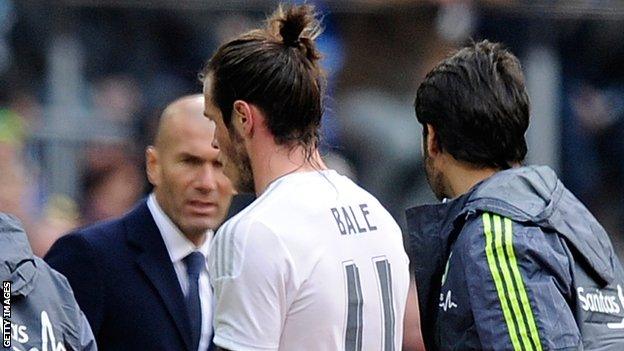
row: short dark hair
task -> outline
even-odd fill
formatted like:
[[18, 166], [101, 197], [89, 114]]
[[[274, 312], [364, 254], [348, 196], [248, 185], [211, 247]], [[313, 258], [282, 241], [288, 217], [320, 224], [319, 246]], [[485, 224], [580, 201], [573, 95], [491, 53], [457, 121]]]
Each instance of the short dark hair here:
[[438, 146], [458, 160], [464, 161], [479, 167], [491, 167], [505, 169], [523, 161], [527, 152], [525, 133], [529, 124], [529, 100], [524, 83], [524, 78], [519, 60], [499, 43], [493, 43], [486, 40], [468, 45], [440, 63], [428, 74], [418, 89], [415, 104], [416, 117], [423, 126], [425, 135], [427, 130], [426, 124], [430, 124], [437, 133]]
[[222, 45], [206, 65], [202, 72], [203, 77], [211, 76], [212, 82], [212, 95], [214, 102], [222, 112], [225, 125], [230, 129], [233, 102], [240, 99], [255, 105], [261, 109], [265, 115], [268, 127], [278, 144], [297, 143], [305, 146], [309, 149], [318, 146], [318, 131], [323, 111], [323, 100], [325, 88], [325, 75], [318, 62], [321, 57], [314, 41], [321, 31], [319, 22], [316, 18], [313, 7], [309, 5], [290, 6], [285, 9], [281, 6], [268, 18], [266, 27], [248, 32]]

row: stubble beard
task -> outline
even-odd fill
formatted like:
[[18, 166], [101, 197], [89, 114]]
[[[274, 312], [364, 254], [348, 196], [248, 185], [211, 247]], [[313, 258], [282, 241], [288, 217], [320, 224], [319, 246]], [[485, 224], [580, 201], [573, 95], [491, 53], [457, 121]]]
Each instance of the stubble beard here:
[[450, 196], [446, 190], [447, 188], [443, 173], [435, 169], [434, 163], [432, 158], [428, 155], [425, 148], [424, 161], [426, 178], [430, 187], [437, 199], [441, 201], [446, 198], [449, 198]]
[[249, 155], [244, 146], [243, 138], [235, 132], [230, 134], [232, 141], [232, 147], [229, 154], [233, 157], [228, 157], [235, 169], [235, 174], [233, 183], [236, 190], [240, 193], [255, 193], [255, 187], [254, 176]]
[[237, 191], [241, 193], [255, 193], [255, 184], [250, 159], [247, 153], [243, 151], [243, 153], [239, 155], [239, 159], [236, 165], [238, 175], [236, 187]]

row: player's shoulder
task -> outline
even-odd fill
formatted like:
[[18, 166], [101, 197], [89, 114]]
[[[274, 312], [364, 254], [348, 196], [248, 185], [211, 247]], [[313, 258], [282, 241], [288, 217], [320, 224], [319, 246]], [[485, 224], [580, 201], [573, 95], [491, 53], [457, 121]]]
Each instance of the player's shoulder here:
[[304, 213], [308, 216], [313, 215], [311, 209], [315, 208], [317, 203], [327, 197], [327, 190], [320, 186], [319, 175], [312, 172], [296, 173], [284, 176], [271, 183], [263, 193], [253, 202], [229, 221], [229, 226], [223, 226], [229, 230], [238, 229], [246, 224], [250, 225], [254, 223], [266, 226], [277, 232], [283, 223], [284, 218], [295, 216], [299, 213]]
[[209, 268], [213, 273], [215, 278], [231, 278], [235, 277], [239, 274], [243, 264], [246, 259], [257, 259], [256, 256], [271, 255], [278, 255], [283, 252], [284, 246], [280, 237], [265, 220], [254, 215], [255, 211], [254, 212], [242, 213], [232, 218], [222, 225], [216, 234], [211, 245], [211, 250], [209, 262]]
[[278, 191], [277, 187], [270, 188], [245, 208], [227, 221], [220, 227], [218, 232], [231, 233], [239, 233], [248, 230], [250, 226], [271, 227], [271, 223], [272, 219], [279, 216], [287, 206], [284, 202], [285, 198], [281, 196], [282, 192]]
[[511, 249], [518, 250], [523, 250], [528, 248], [537, 252], [545, 252], [549, 245], [540, 227], [517, 221], [494, 212], [484, 211], [480, 211], [468, 215], [454, 244], [454, 251], [463, 252], [465, 259], [474, 259], [481, 260], [485, 252], [491, 248], [495, 251], [496, 247], [500, 246]]
[[377, 198], [366, 190], [353, 183], [352, 185], [354, 189], [352, 191], [354, 195], [353, 198], [356, 199], [357, 205], [358, 203], [356, 212], [360, 211], [364, 214], [375, 217], [378, 221], [383, 223], [394, 230], [400, 233], [401, 232], [400, 227], [394, 218], [386, 208]]
[[221, 238], [228, 236], [236, 235], [240, 236], [244, 233], [246, 233], [253, 229], [269, 232], [273, 232], [269, 221], [261, 216], [258, 216], [259, 211], [252, 211], [245, 213], [240, 213], [230, 219], [220, 227], [215, 236], [215, 240], [221, 240]]
[[347, 199], [365, 201], [369, 206], [383, 208], [385, 213], [385, 207], [381, 204], [377, 198], [365, 189], [361, 187], [352, 180], [344, 176], [340, 176], [339, 180], [341, 196], [342, 198]]

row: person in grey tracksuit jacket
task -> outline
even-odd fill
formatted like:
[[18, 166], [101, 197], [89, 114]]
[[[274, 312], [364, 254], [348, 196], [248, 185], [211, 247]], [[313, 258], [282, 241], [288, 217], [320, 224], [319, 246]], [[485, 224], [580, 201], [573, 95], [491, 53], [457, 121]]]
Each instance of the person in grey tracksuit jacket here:
[[407, 248], [417, 283], [424, 339], [429, 350], [624, 350], [624, 271], [606, 232], [584, 205], [568, 191], [550, 168], [532, 166], [501, 171], [478, 184], [467, 193], [453, 200], [440, 204], [417, 207], [407, 210], [408, 231]]
[[[553, 170], [545, 166], [523, 166], [528, 149], [526, 135], [530, 119], [530, 104], [519, 59], [501, 44], [484, 40], [467, 44], [434, 67], [419, 86], [415, 101], [416, 118], [423, 126], [423, 151], [425, 170], [431, 189], [442, 203], [407, 210], [408, 235], [405, 241], [417, 287], [421, 316], [415, 319], [416, 312], [406, 313], [406, 319], [413, 330], [406, 330], [406, 341], [419, 333], [414, 320], [420, 321], [423, 338], [428, 350], [601, 350], [624, 351], [624, 271], [605, 230], [588, 210], [560, 181]], [[539, 140], [531, 146], [539, 149]]]
[[29, 350], [46, 351], [76, 350], [96, 351], [97, 347], [90, 327], [84, 315], [78, 306], [66, 278], [51, 268], [41, 259], [33, 255], [25, 233], [18, 219], [10, 215], [0, 213], [0, 281], [2, 281], [3, 294], [2, 298], [4, 315], [3, 328], [10, 322], [10, 338], [3, 338], [2, 347], [15, 351]]

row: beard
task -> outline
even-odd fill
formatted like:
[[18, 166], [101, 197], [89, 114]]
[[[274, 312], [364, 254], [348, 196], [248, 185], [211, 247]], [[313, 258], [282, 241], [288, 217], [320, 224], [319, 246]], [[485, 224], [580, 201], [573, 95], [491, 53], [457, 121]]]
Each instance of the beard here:
[[247, 152], [243, 150], [244, 151], [240, 154], [240, 158], [236, 164], [237, 171], [238, 175], [235, 185], [236, 190], [240, 193], [256, 193], [254, 178], [250, 160], [249, 156]]
[[445, 178], [443, 173], [435, 168], [433, 159], [429, 155], [425, 146], [424, 151], [424, 163], [426, 176], [428, 183], [430, 187], [437, 199], [441, 201], [446, 198], [451, 198]]
[[[235, 131], [230, 133], [231, 143], [226, 153], [227, 160], [226, 167], [226, 173], [232, 181], [232, 183], [237, 192], [242, 193], [255, 193], [255, 185], [253, 172], [249, 155], [244, 146], [243, 138]], [[227, 172], [228, 168], [230, 168], [230, 172]]]

